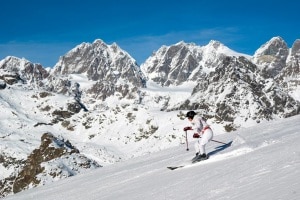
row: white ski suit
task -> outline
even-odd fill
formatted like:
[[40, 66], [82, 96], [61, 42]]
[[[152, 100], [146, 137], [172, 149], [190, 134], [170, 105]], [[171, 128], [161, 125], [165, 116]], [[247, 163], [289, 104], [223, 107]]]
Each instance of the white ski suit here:
[[200, 137], [199, 137], [194, 146], [195, 148], [196, 153], [200, 153], [200, 155], [205, 154], [206, 154], [205, 146], [208, 142], [212, 140], [213, 137], [213, 133], [211, 129], [208, 125], [206, 121], [201, 117], [199, 117], [195, 116], [191, 122], [193, 131], [196, 133], [198, 133]]

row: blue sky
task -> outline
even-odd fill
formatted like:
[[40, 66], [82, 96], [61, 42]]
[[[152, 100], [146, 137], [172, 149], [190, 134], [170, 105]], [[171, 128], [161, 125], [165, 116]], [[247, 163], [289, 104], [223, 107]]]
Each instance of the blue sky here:
[[92, 43], [96, 39], [101, 39], [108, 44], [115, 42], [141, 64], [155, 51], [163, 45], [171, 45], [180, 41], [191, 42], [201, 46], [208, 44], [210, 40], [217, 40], [234, 50], [238, 52], [253, 55], [258, 48], [275, 36], [281, 36], [290, 48], [296, 39], [300, 39], [300, 25], [299, 16], [300, 1], [296, 0], [285, 1], [279, 0], [266, 1], [260, 0], [246, 0], [242, 1], [224, 0], [153, 0], [146, 1], [139, 0], [10, 0], [1, 2], [0, 13], [0, 60], [10, 55], [22, 58], [23, 57], [34, 63], [40, 63], [47, 68], [55, 65], [60, 57], [76, 46], [84, 42]]

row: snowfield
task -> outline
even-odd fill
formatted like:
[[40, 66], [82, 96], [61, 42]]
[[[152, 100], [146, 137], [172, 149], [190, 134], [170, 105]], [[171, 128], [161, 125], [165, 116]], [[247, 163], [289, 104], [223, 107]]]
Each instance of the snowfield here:
[[[241, 129], [235, 132], [228, 133], [215, 136], [215, 140], [226, 142], [233, 141], [231, 146], [227, 148], [222, 148], [222, 144], [211, 142], [207, 145], [207, 152], [210, 152], [210, 159], [191, 165], [189, 160], [194, 156], [193, 141], [189, 141], [190, 151], [186, 151], [186, 143], [144, 156], [139, 157], [103, 167], [80, 175], [35, 188], [6, 197], [5, 200], [22, 200], [26, 199], [37, 200], [62, 200], [107, 200], [180, 200], [186, 199], [193, 200], [200, 199], [211, 200], [220, 200], [224, 199], [237, 200], [300, 200], [300, 147], [300, 115], [293, 117], [260, 124], [254, 127]], [[166, 166], [186, 165], [185, 167], [171, 171]]]

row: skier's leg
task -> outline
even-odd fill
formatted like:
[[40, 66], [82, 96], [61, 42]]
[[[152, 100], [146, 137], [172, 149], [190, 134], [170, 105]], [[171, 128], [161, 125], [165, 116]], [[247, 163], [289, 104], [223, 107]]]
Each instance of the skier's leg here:
[[200, 155], [205, 154], [206, 154], [205, 148], [205, 144], [200, 144], [199, 149]]
[[202, 136], [199, 146], [200, 153], [201, 155], [206, 154], [205, 145], [212, 139], [213, 135], [212, 131], [211, 129], [207, 129]]
[[199, 139], [194, 143], [195, 153], [196, 153], [195, 157], [192, 158], [192, 162], [196, 161], [197, 160], [199, 155], [200, 155], [200, 143]]
[[196, 154], [200, 152], [200, 142], [201, 141], [197, 140], [194, 145], [195, 150]]

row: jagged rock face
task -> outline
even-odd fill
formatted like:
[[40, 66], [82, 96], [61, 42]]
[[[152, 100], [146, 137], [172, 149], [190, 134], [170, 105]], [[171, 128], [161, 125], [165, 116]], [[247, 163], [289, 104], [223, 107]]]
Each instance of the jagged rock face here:
[[[293, 45], [291, 49], [291, 55], [290, 55], [286, 66], [281, 72], [275, 79], [281, 86], [283, 88], [293, 96], [300, 101], [299, 97], [300, 85], [300, 40], [296, 40]], [[299, 88], [298, 90], [296, 89]]]
[[[21, 170], [16, 177], [12, 188], [14, 193], [16, 193], [33, 186], [37, 186], [41, 184], [46, 184], [42, 181], [46, 178], [49, 178], [54, 180], [59, 177], [61, 178], [65, 177], [72, 176], [77, 173], [80, 173], [80, 168], [84, 169], [101, 167], [96, 162], [91, 160], [80, 154], [78, 149], [77, 149], [68, 141], [61, 140], [50, 133], [45, 133], [41, 138], [41, 144], [39, 148], [34, 150], [28, 157], [24, 166]], [[68, 157], [73, 157], [73, 159], [68, 159]], [[72, 163], [64, 163], [66, 162], [74, 162]], [[73, 169], [69, 167], [73, 165]]]
[[50, 73], [39, 64], [34, 64], [24, 59], [20, 59], [12, 56], [6, 58], [0, 62], [0, 68], [1, 72], [0, 79], [4, 80], [7, 84], [11, 85], [20, 82], [38, 86], [42, 86], [43, 85], [42, 80], [48, 77]]
[[163, 86], [180, 85], [187, 81], [198, 81], [206, 72], [213, 71], [215, 67], [219, 65], [222, 59], [225, 57], [224, 51], [231, 51], [218, 41], [211, 41], [207, 46], [201, 47], [196, 45], [192, 43], [189, 44], [182, 42], [176, 44], [168, 47], [164, 46], [157, 51], [154, 55], [147, 59], [145, 63], [141, 65], [141, 70], [146, 74], [148, 78], [157, 83]]
[[292, 56], [299, 59], [300, 57], [300, 39], [297, 39], [293, 44], [291, 51], [291, 56]]
[[56, 93], [60, 94], [64, 94], [66, 95], [75, 97], [79, 102], [81, 97], [82, 92], [80, 89], [80, 85], [76, 82], [69, 80], [69, 78], [67, 77], [62, 77], [50, 75], [47, 79], [47, 82], [44, 84], [43, 89], [45, 89], [47, 91]]
[[280, 73], [282, 69], [286, 66], [286, 61], [289, 54], [289, 50], [287, 45], [285, 41], [281, 38], [279, 37], [275, 37], [260, 47], [255, 53], [254, 57], [254, 61], [261, 69], [261, 75], [266, 78], [273, 78]]
[[191, 77], [191, 72], [200, 67], [199, 64], [201, 59], [201, 55], [198, 55], [198, 51], [193, 52], [192, 48], [198, 48], [192, 44], [187, 45], [182, 42], [170, 47], [165, 46], [160, 49], [150, 58], [144, 63], [141, 67], [145, 74], [147, 74], [150, 79], [164, 86], [168, 86], [172, 84], [174, 85], [178, 85], [185, 81], [187, 81], [189, 78], [193, 80], [197, 77], [197, 74]]
[[130, 85], [126, 84], [117, 85], [100, 82], [97, 82], [97, 83], [87, 90], [87, 93], [91, 95], [91, 97], [105, 101], [105, 99], [109, 97], [114, 95], [119, 97], [120, 98], [134, 99], [138, 97], [137, 96], [139, 88], [137, 87], [131, 87]]
[[[274, 81], [266, 80], [259, 75], [259, 68], [243, 57], [236, 58], [234, 57], [227, 57], [215, 70], [204, 77], [196, 86], [193, 91], [192, 97], [175, 109], [196, 110], [202, 110], [207, 116], [207, 113], [212, 113], [206, 118], [213, 118], [222, 121], [231, 123], [225, 127], [228, 132], [239, 127], [239, 123], [234, 121], [237, 118], [241, 118], [245, 120], [252, 120], [259, 122], [262, 120], [271, 120], [275, 116], [289, 117], [299, 113], [300, 104], [283, 91]], [[255, 110], [248, 109], [250, 108], [255, 107]]]
[[[145, 81], [143, 75], [135, 61], [124, 51], [119, 48], [116, 44], [110, 45], [105, 44], [102, 40], [96, 40], [93, 44], [85, 43], [78, 46], [63, 56], [55, 66], [51, 77], [49, 77], [50, 83], [47, 88], [52, 91], [57, 91], [64, 94], [68, 93], [70, 94], [75, 92], [76, 88], [65, 76], [72, 74], [86, 74], [89, 80], [97, 82], [92, 87], [88, 88], [85, 92], [95, 98], [104, 100], [108, 97], [115, 94], [117, 91], [123, 94], [131, 93], [131, 94], [138, 90], [138, 88], [144, 87]], [[77, 95], [80, 89], [78, 84], [77, 91]], [[126, 97], [126, 94], [121, 96]]]
[[110, 45], [105, 44], [102, 40], [96, 40], [93, 44], [84, 43], [76, 47], [63, 56], [55, 66], [53, 73], [62, 75], [75, 74], [81, 74], [86, 73], [89, 79], [95, 81], [106, 81], [110, 83], [117, 83], [120, 78], [127, 80], [138, 87], [142, 87], [143, 85], [141, 80], [142, 76], [137, 64], [135, 62], [127, 53], [119, 48], [116, 44]]
[[[12, 189], [14, 181], [15, 181], [15, 177], [17, 173], [18, 172], [14, 172], [8, 177], [4, 177], [6, 178], [1, 177], [0, 184], [0, 198], [4, 197], [12, 193]], [[25, 160], [19, 160], [15, 158], [9, 156], [1, 152], [0, 157], [0, 164], [7, 169], [12, 169], [10, 168], [19, 169], [24, 166], [25, 162]]]
[[[219, 43], [214, 41], [205, 47], [198, 49], [198, 53], [194, 45], [180, 43], [170, 47], [163, 47], [144, 64], [142, 69], [151, 80], [164, 86], [174, 85], [178, 85], [188, 80], [197, 82], [197, 86], [193, 89], [192, 96], [184, 102], [174, 107], [165, 106], [165, 110], [202, 110], [206, 113], [214, 113], [208, 118], [213, 118], [231, 123], [229, 131], [239, 126], [235, 119], [241, 116], [245, 121], [250, 120], [258, 122], [262, 120], [271, 120], [275, 115], [286, 117], [294, 115], [299, 113], [299, 103], [292, 98], [285, 92], [273, 81], [265, 79], [266, 75], [261, 68], [251, 62], [248, 58], [241, 56], [237, 57], [233, 56], [227, 56], [221, 48], [223, 46]], [[269, 49], [261, 53], [261, 57], [268, 52], [276, 58], [280, 65], [284, 65], [288, 53], [286, 45], [283, 41], [274, 40], [268, 48]], [[270, 71], [266, 72], [272, 76], [276, 75], [281, 67], [274, 70], [277, 72]], [[255, 111], [247, 109], [250, 107], [256, 107]], [[181, 76], [171, 76], [177, 74], [185, 74]], [[195, 65], [185, 65], [185, 63], [193, 64]]]
[[293, 45], [291, 49], [291, 54], [289, 58], [289, 61], [287, 62], [287, 66], [283, 69], [281, 75], [277, 78], [281, 78], [281, 79], [289, 77], [300, 77], [300, 40], [296, 40]]

